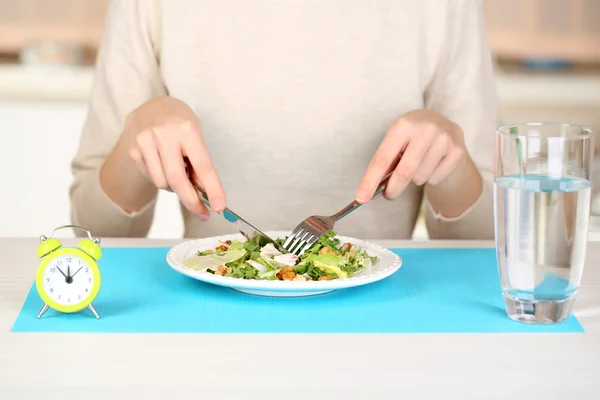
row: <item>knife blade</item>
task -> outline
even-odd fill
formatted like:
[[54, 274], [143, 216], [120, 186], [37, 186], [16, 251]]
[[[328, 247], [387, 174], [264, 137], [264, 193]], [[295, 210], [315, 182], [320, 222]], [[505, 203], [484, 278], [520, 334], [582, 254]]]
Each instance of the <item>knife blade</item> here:
[[[253, 241], [261, 238], [268, 242], [273, 244], [275, 248], [284, 254], [289, 253], [283, 246], [264, 233], [234, 212], [230, 208], [226, 208], [221, 212], [216, 212], [222, 217], [230, 223], [234, 225], [239, 232], [248, 240]], [[191, 179], [190, 180], [195, 190], [198, 192], [200, 198], [208, 208], [208, 209], [212, 211], [210, 205], [207, 194], [204, 189]], [[189, 178], [189, 167], [186, 159], [185, 167], [186, 165], [186, 172]]]

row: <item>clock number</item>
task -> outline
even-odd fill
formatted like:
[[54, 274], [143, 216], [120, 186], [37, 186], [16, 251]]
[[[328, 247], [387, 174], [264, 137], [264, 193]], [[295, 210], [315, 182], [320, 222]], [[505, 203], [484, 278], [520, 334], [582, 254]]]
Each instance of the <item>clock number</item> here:
[[68, 301], [69, 302], [72, 300], [69, 298]]
[[62, 265], [62, 260], [58, 260], [57, 263], [58, 266]]
[[47, 282], [50, 282], [50, 278], [47, 278]]
[[88, 273], [88, 268], [85, 268], [85, 273]]
[[69, 264], [72, 260], [72, 258], [67, 258], [67, 262], [69, 262]]
[[87, 287], [85, 290], [85, 292], [88, 292], [89, 291]]
[[50, 272], [54, 273], [55, 272], [55, 268], [53, 266], [50, 270]]
[[50, 290], [50, 293], [53, 293], [53, 288], [50, 288], [49, 292]]
[[93, 280], [90, 278], [88, 278], [88, 282], [91, 282]]
[[80, 300], [81, 299], [81, 295], [78, 295], [78, 299]]

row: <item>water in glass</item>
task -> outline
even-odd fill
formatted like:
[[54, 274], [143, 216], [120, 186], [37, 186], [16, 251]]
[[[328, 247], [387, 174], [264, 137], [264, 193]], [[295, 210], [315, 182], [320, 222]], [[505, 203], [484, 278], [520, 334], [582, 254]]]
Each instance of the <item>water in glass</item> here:
[[499, 127], [496, 135], [495, 188], [495, 220], [497, 261], [506, 310], [510, 318], [521, 322], [538, 323], [554, 323], [566, 320], [571, 313], [580, 285], [586, 254], [591, 195], [591, 168], [593, 157], [593, 135], [591, 129], [573, 124], [532, 122]]

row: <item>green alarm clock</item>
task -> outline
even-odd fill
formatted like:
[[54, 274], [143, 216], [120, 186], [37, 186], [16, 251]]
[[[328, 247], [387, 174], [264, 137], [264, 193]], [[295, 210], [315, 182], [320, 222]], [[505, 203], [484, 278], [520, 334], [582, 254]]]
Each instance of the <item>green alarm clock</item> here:
[[[89, 230], [75, 225], [64, 225], [53, 230], [49, 237], [41, 236], [37, 250], [37, 254], [41, 261], [36, 273], [36, 288], [44, 304], [37, 316], [38, 319], [50, 307], [58, 312], [67, 313], [75, 313], [87, 308], [99, 319], [99, 315], [92, 304], [100, 289], [101, 277], [98, 261], [102, 255], [99, 238], [93, 238]], [[79, 242], [77, 247], [63, 247], [61, 241], [52, 237], [56, 231], [64, 228], [71, 228], [83, 230], [87, 233], [89, 239], [84, 239]]]

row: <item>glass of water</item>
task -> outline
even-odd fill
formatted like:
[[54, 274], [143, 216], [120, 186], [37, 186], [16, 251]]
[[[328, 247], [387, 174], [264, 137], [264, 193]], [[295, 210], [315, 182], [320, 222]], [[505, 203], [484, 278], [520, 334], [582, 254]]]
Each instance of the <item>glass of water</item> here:
[[593, 168], [594, 147], [593, 130], [584, 126], [565, 123], [528, 122], [501, 126], [496, 130], [495, 153], [495, 228], [497, 261], [506, 310], [510, 318], [521, 322], [543, 324], [562, 322], [568, 318], [580, 286], [586, 250], [591, 197], [591, 172]]

